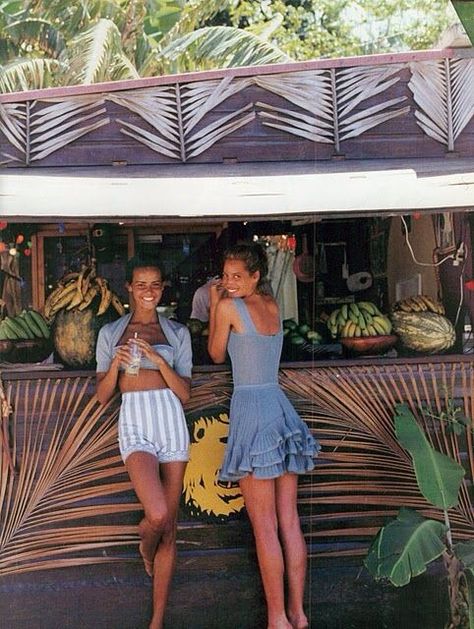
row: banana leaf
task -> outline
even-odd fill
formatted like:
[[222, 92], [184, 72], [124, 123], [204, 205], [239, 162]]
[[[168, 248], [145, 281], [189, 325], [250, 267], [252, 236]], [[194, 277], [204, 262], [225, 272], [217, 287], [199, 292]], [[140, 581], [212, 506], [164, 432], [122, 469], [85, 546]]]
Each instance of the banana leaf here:
[[440, 522], [423, 518], [414, 510], [402, 507], [396, 519], [392, 521], [380, 530], [370, 548], [364, 563], [371, 575], [377, 580], [388, 579], [394, 586], [399, 587], [403, 586], [410, 582], [411, 578], [425, 572], [428, 564], [442, 555], [446, 548], [442, 540], [446, 527]]
[[469, 610], [469, 629], [474, 629], [474, 540], [469, 540], [471, 541], [458, 543], [454, 547], [454, 552], [457, 558], [463, 563], [465, 570], [467, 599]]
[[471, 570], [466, 573], [467, 598], [468, 603], [469, 615], [469, 629], [474, 629], [474, 575]]
[[454, 552], [456, 556], [463, 564], [465, 568], [471, 572], [474, 578], [474, 540], [469, 540], [471, 541], [457, 543], [454, 547]]
[[416, 421], [408, 406], [404, 404], [396, 405], [395, 423], [396, 435], [399, 442], [409, 453], [412, 459], [418, 485], [423, 496], [432, 504], [445, 510], [458, 505], [459, 492], [465, 472], [464, 468], [450, 457], [435, 450], [430, 444], [425, 434]]

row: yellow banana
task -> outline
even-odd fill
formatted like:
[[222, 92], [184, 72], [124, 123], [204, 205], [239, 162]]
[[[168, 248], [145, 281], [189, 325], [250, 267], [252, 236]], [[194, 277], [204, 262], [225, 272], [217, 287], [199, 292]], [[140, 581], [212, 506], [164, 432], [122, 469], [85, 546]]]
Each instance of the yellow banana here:
[[98, 285], [100, 289], [101, 295], [101, 299], [97, 313], [98, 317], [106, 312], [110, 305], [112, 300], [112, 291], [109, 289], [107, 281], [104, 278], [96, 277], [95, 281]]
[[90, 305], [94, 298], [99, 292], [99, 289], [96, 284], [94, 284], [88, 288], [87, 292], [86, 292], [82, 301], [78, 306], [78, 310], [81, 311], [85, 309]]
[[112, 302], [111, 300], [112, 305], [118, 313], [122, 317], [126, 312], [124, 307], [118, 297], [113, 293], [112, 294]]
[[390, 334], [392, 326], [390, 320], [386, 317], [382, 315], [380, 316], [378, 315], [373, 318], [373, 324], [376, 330], [381, 334], [385, 335]]
[[370, 336], [377, 336], [378, 334], [378, 333], [373, 324], [373, 323], [367, 325], [367, 330]]

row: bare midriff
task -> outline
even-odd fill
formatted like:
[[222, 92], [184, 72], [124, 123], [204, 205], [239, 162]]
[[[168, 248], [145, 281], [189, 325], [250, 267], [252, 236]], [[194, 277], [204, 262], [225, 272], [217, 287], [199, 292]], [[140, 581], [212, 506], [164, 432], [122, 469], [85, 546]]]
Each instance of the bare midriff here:
[[159, 370], [141, 369], [140, 370], [138, 375], [129, 375], [124, 372], [120, 373], [118, 382], [121, 393], [135, 391], [139, 391], [168, 388]]

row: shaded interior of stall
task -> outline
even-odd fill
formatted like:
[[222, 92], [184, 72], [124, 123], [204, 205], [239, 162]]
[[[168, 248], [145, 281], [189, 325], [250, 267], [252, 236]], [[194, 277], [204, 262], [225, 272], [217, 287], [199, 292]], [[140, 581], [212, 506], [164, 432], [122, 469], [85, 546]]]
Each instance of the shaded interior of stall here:
[[239, 241], [259, 241], [268, 254], [271, 287], [286, 322], [282, 360], [293, 362], [348, 358], [357, 353], [387, 357], [415, 356], [419, 353], [395, 341], [387, 346], [360, 352], [341, 342], [340, 334], [331, 331], [328, 320], [334, 311], [352, 303], [370, 302], [387, 316], [397, 302], [411, 296], [426, 295], [442, 304], [456, 331], [456, 342], [443, 353], [471, 353], [472, 286], [471, 235], [472, 212], [419, 213], [407, 211], [406, 215], [342, 218], [301, 217], [297, 218], [235, 221], [188, 220], [160, 221], [155, 219], [135, 221], [129, 219], [102, 223], [0, 223], [1, 268], [0, 281], [2, 317], [13, 316], [25, 308], [34, 308], [41, 312], [48, 297], [63, 276], [93, 264], [128, 310], [130, 306], [126, 284], [126, 261], [135, 255], [156, 259], [164, 270], [166, 285], [159, 309], [161, 313], [187, 324], [192, 334], [195, 365], [208, 364], [206, 314], [193, 308], [193, 299], [197, 290], [221, 272], [222, 256], [227, 247]]

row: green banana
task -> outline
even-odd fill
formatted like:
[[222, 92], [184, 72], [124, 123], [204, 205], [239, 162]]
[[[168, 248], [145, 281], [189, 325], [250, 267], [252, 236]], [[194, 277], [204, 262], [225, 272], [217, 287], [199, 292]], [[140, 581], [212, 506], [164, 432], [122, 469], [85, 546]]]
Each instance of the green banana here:
[[373, 315], [377, 314], [376, 311], [376, 305], [371, 302], [363, 301], [359, 301], [361, 302], [357, 302], [358, 308], [361, 309], [365, 310], [367, 312], [371, 315]]
[[30, 332], [26, 332], [24, 324], [19, 322], [16, 318], [12, 318], [8, 316], [4, 318], [4, 323], [11, 332], [13, 336], [14, 333], [16, 340], [24, 339], [28, 339]]
[[366, 329], [366, 321], [364, 316], [362, 312], [359, 311], [358, 322], [358, 324], [362, 331]]
[[7, 339], [12, 340], [18, 340], [23, 337], [21, 336], [22, 332], [20, 332], [20, 337], [18, 333], [18, 328], [11, 322], [14, 321], [7, 316], [3, 319], [2, 324], [4, 328]]
[[362, 310], [362, 311], [366, 324], [371, 324], [373, 320], [373, 316], [367, 311], [366, 310]]
[[344, 317], [342, 311], [338, 313], [337, 320], [337, 325], [341, 327], [345, 325], [347, 321], [347, 317]]
[[350, 320], [357, 325], [359, 320], [358, 315], [355, 314], [352, 309], [349, 309], [348, 315]]
[[41, 329], [37, 325], [33, 318], [31, 317], [27, 311], [23, 311], [20, 316], [21, 318], [28, 327], [31, 332], [35, 338], [42, 338], [43, 336]]
[[340, 309], [342, 318], [345, 320], [347, 320], [348, 316], [348, 304], [343, 304]]
[[36, 337], [35, 336], [26, 323], [21, 317], [22, 316], [18, 315], [12, 319], [12, 321], [17, 327], [18, 328], [22, 330], [22, 338], [29, 339], [33, 339]]
[[336, 309], [332, 311], [328, 319], [327, 323], [328, 327], [332, 327], [337, 324], [336, 323], [337, 317], [339, 313], [339, 309]]
[[1, 321], [0, 324], [0, 340], [9, 340], [9, 338], [7, 335], [5, 327], [3, 324], [3, 321]]
[[50, 329], [43, 316], [38, 312], [32, 309], [27, 312], [28, 316], [35, 321], [36, 324], [40, 329], [44, 338], [49, 338], [50, 334]]
[[349, 311], [350, 311], [357, 317], [358, 317], [360, 313], [358, 305], [354, 302], [349, 304]]

